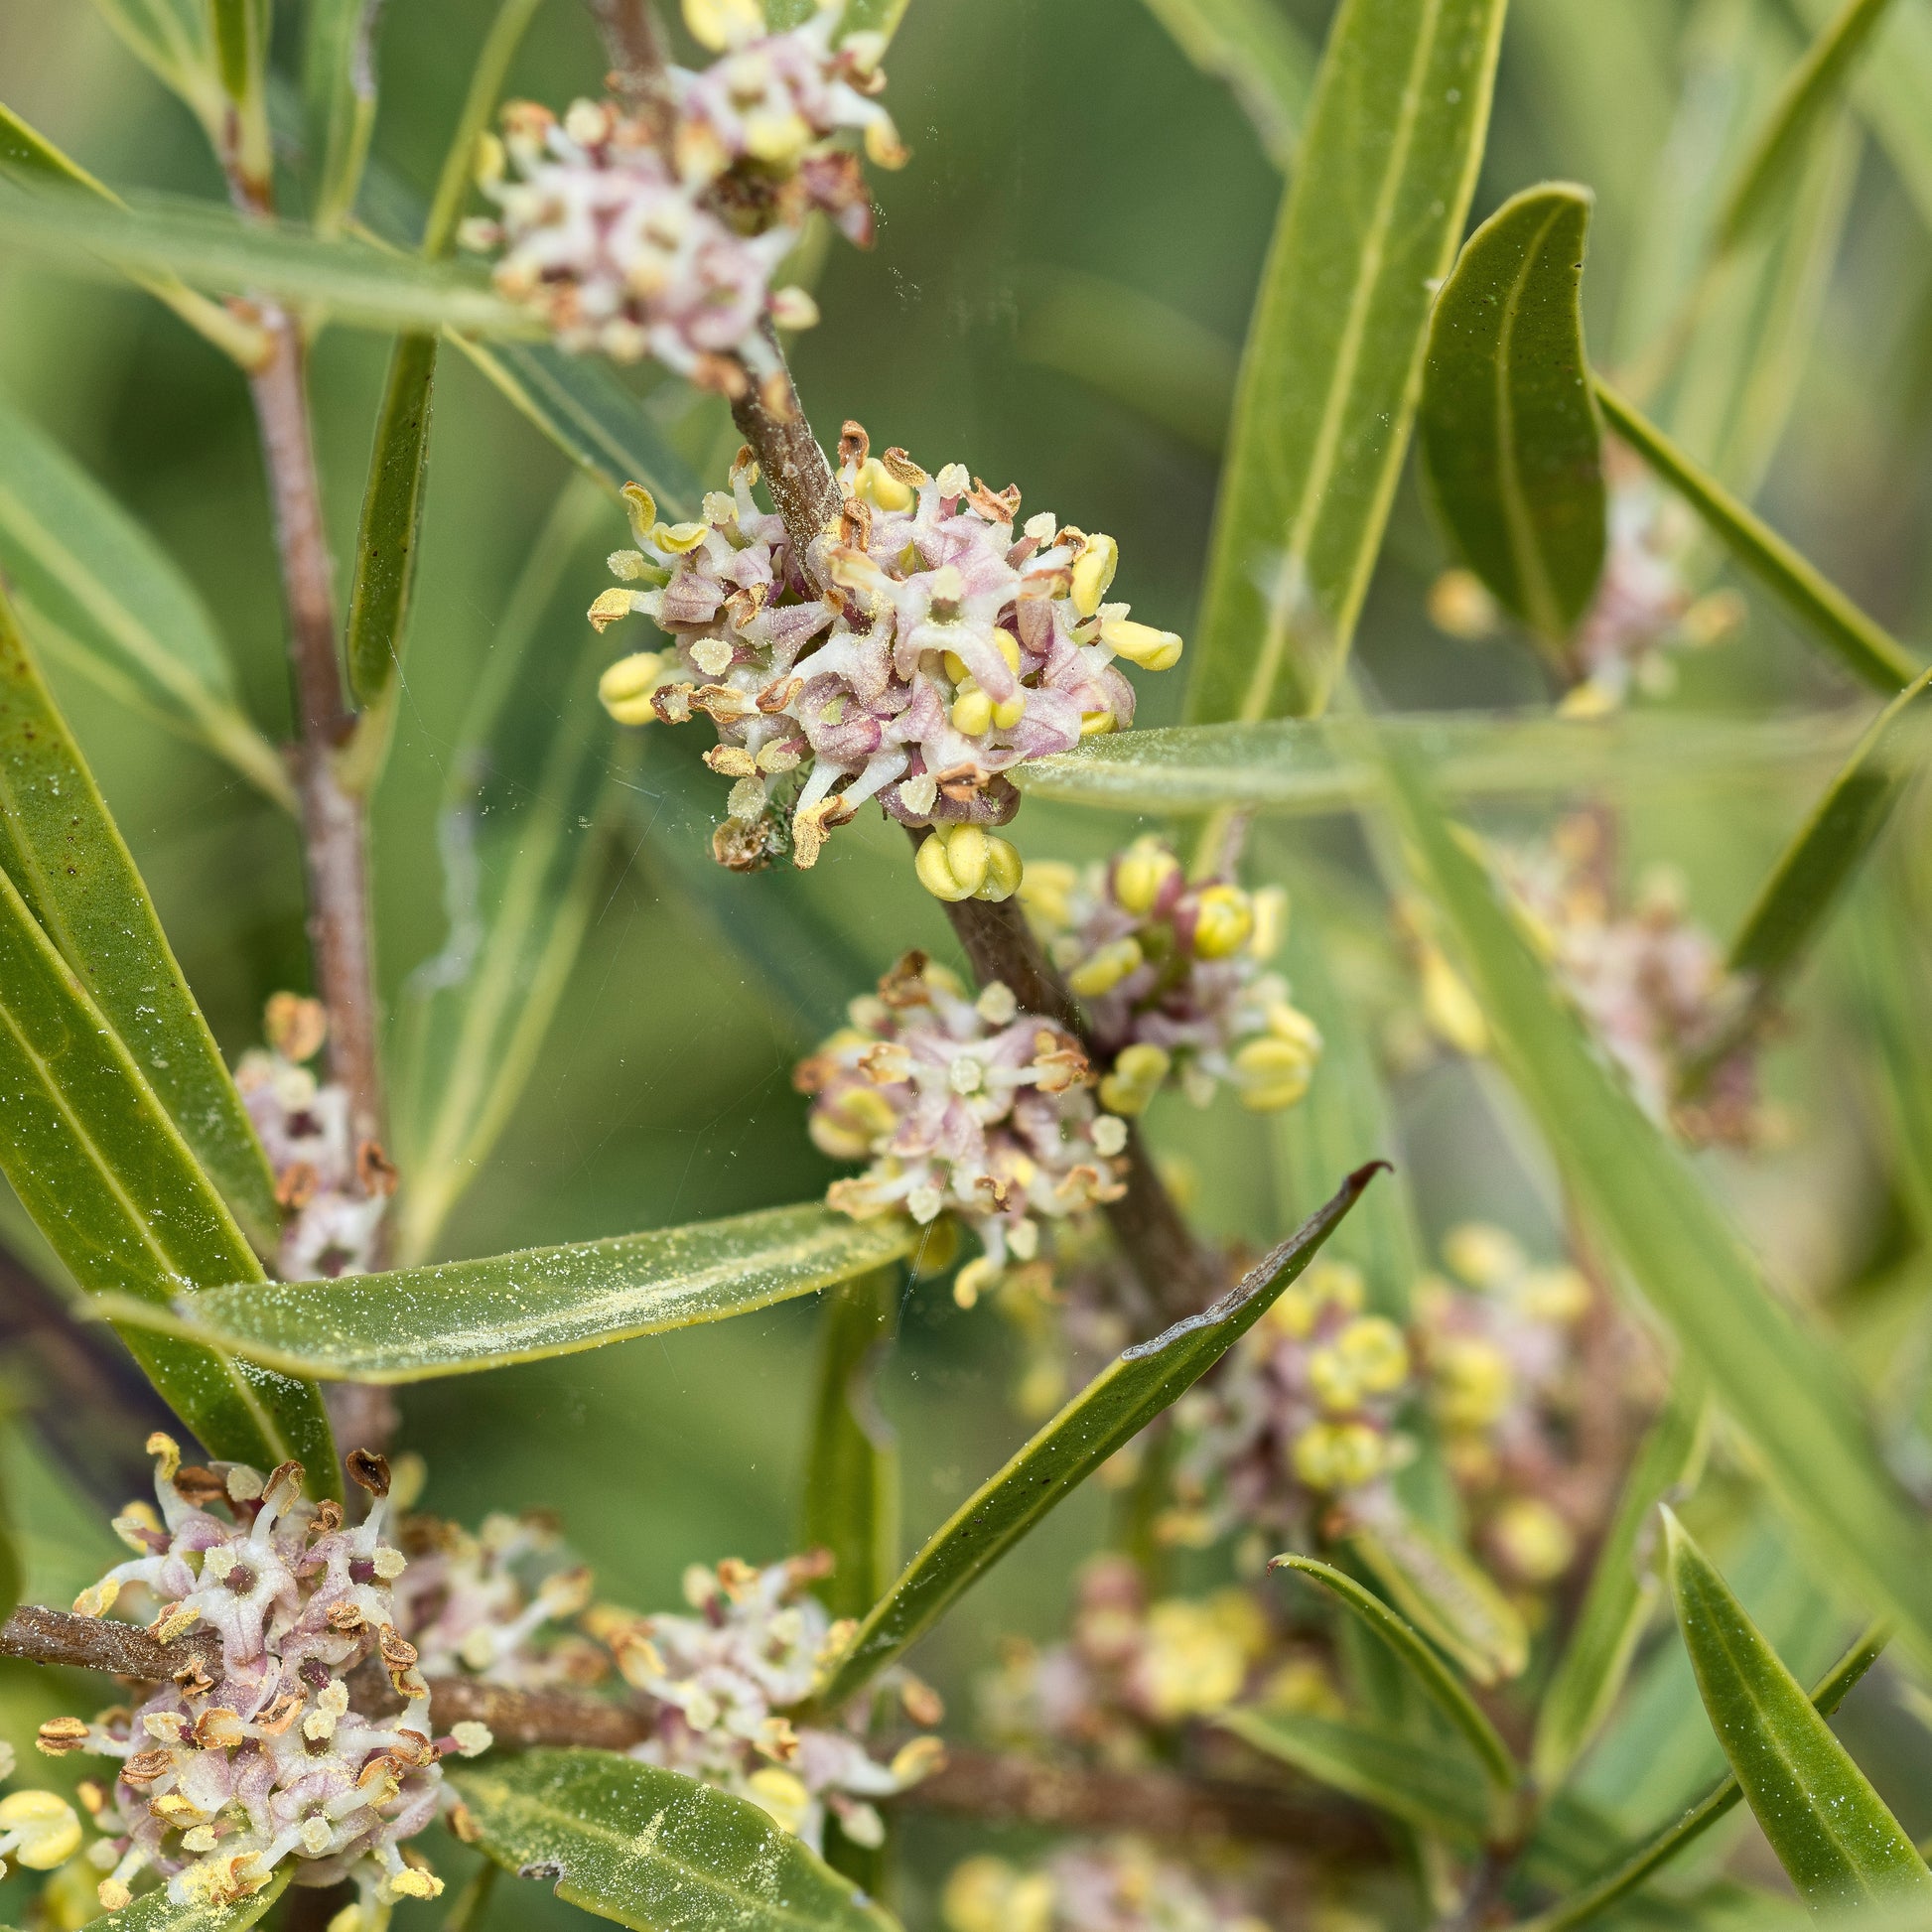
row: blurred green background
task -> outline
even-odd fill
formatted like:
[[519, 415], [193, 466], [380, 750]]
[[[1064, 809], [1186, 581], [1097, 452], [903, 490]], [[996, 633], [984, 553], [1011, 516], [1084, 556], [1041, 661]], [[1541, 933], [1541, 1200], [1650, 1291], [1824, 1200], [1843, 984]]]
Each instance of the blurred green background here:
[[[824, 322], [794, 346], [799, 388], [824, 438], [848, 415], [933, 469], [950, 459], [1121, 543], [1119, 590], [1146, 620], [1186, 630], [1202, 570], [1228, 387], [1283, 183], [1231, 93], [1192, 68], [1139, 0], [913, 0], [888, 69], [910, 165], [874, 183], [883, 217], [872, 254], [832, 245], [818, 283]], [[692, 1220], [818, 1193], [833, 1172], [806, 1144], [788, 1066], [874, 974], [910, 943], [950, 951], [943, 919], [913, 884], [899, 834], [873, 821], [840, 834], [811, 880], [715, 874], [703, 852], [720, 785], [694, 766], [699, 734], [653, 731], [607, 758], [629, 807], [610, 831], [587, 942], [525, 1095], [439, 1246], [473, 1254]], [[612, 1594], [658, 1606], [690, 1561], [779, 1556], [793, 1541], [814, 1342], [812, 1306], [405, 1394], [405, 1442], [429, 1459], [428, 1506], [472, 1520], [488, 1508], [553, 1507]], [[1927, 616], [1932, 338], [1928, 183], [1845, 115], [1814, 172], [1807, 251], [1681, 385], [1667, 409], [1713, 460], [1741, 415], [1732, 468], [1773, 519], [1881, 619], [1909, 636]], [[1715, 184], [1802, 40], [1782, 0], [1520, 0], [1511, 15], [1475, 220], [1527, 182], [1568, 176], [1599, 196], [1586, 303], [1594, 353], [1614, 368], [1666, 314]], [[280, 604], [252, 422], [239, 376], [170, 315], [138, 294], [0, 264], [0, 390], [48, 430], [177, 557], [219, 620], [253, 717], [278, 738], [290, 722]], [[439, 371], [425, 538], [394, 753], [374, 809], [381, 981], [390, 999], [447, 937], [436, 816], [511, 584], [569, 475], [567, 462], [454, 353]], [[66, 677], [57, 680], [196, 989], [230, 1056], [255, 1040], [264, 996], [306, 983], [299, 860], [291, 824], [207, 755]], [[1830, 997], [1814, 977], [1805, 1035], [1781, 1050], [1772, 1084], [1798, 1106], [1798, 1139], [1769, 1164], [1713, 1163], [1785, 1288], [1821, 1299], [1868, 1277], [1898, 1240]], [[109, 183], [219, 194], [200, 132], [81, 1], [0, 0], [0, 93]], [[931, 1281], [912, 1285], [884, 1399], [907, 1441], [906, 1537], [916, 1541], [1025, 1432], [1002, 1399], [1018, 1344], [993, 1314], [962, 1314]], [[1546, 677], [1520, 642], [1459, 643], [1430, 628], [1423, 599], [1446, 559], [1412, 480], [1401, 493], [1358, 649], [1372, 686], [1396, 709], [1542, 702]], [[1553, 1239], [1537, 1169], [1473, 1102], [1470, 1070], [1445, 1066], [1404, 1087], [1404, 1138], [1430, 1232], [1481, 1212]], [[490, 8], [481, 0], [390, 0], [381, 29], [377, 162], [422, 194], [433, 180]], [[1633, 804], [1630, 851], [1683, 866], [1702, 916], [1729, 927], [1817, 772], [1724, 796], [1695, 782]], [[920, 1658], [956, 1702], [1001, 1629], [1055, 1630], [1069, 1563], [1095, 1536], [1104, 1500], [1083, 1496], [973, 1595]], [[1156, 1135], [1189, 1159], [1209, 1225], [1258, 1242], [1310, 1203], [1280, 1199], [1252, 1117], [1168, 1100]], [[343, 596], [387, 344], [332, 328], [312, 365], [323, 475]], [[1748, 712], [1845, 700], [1847, 689], [1755, 599], [1745, 632], [1688, 664], [1674, 705]], [[536, 728], [594, 700], [582, 614], [624, 527], [614, 505], [554, 597], [519, 698]], [[97, 1565], [71, 1496], [23, 1437], [12, 1446], [39, 1596], [62, 1601]], [[549, 0], [513, 68], [511, 89], [557, 104], [599, 85], [603, 60], [578, 0]], [[1134, 826], [1034, 803], [1015, 835], [1029, 856], [1099, 854]], [[713, 483], [736, 442], [720, 406], [662, 393], [662, 422]], [[1363, 851], [1342, 826], [1297, 821], [1269, 834], [1259, 857], [1319, 859], [1368, 888]], [[1778, 327], [1775, 392], [1738, 397], [1724, 387], [1750, 329]], [[19, 1742], [50, 1689], [10, 1677], [0, 1729]], [[1180, 677], [1141, 677], [1144, 725], [1178, 715]], [[1282, 0], [1282, 15], [1315, 46], [1325, 9]], [[1932, 32], [1926, 0], [1896, 0], [1896, 15]], [[292, 63], [302, 7], [276, 8]], [[525, 824], [568, 805], [527, 793]]]

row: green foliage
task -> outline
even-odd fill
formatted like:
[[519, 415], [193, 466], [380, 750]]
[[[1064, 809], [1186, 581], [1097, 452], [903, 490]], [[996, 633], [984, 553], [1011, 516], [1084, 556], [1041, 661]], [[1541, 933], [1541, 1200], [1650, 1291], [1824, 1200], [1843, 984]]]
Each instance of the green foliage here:
[[383, 0], [313, 0], [309, 8], [303, 67], [303, 84], [307, 138], [315, 170], [309, 210], [313, 227], [325, 237], [337, 234], [353, 207], [367, 162], [377, 105], [374, 42]]
[[1460, 552], [1500, 604], [1553, 645], [1566, 639], [1590, 602], [1603, 561], [1605, 508], [1600, 429], [1589, 387], [1581, 309], [1582, 273], [1591, 199], [1587, 191], [1559, 184], [1525, 191], [1504, 204], [1465, 243], [1432, 316], [1420, 413], [1420, 449], [1437, 504]]
[[922, 1634], [969, 1587], [1109, 1457], [1186, 1392], [1257, 1320], [1309, 1264], [1375, 1175], [1373, 1165], [1349, 1175], [1337, 1193], [1210, 1309], [1126, 1351], [1051, 1419], [939, 1528], [868, 1615], [818, 1695], [826, 1709], [839, 1709]]
[[1222, 480], [1187, 700], [1192, 722], [1320, 713], [1345, 662], [1405, 451], [1420, 373], [1433, 287], [1453, 259], [1482, 149], [1503, 13], [1500, 0], [1344, 0], [1326, 44], [1301, 155], [1266, 265], [1243, 361], [1232, 440]]
[[1445, 1650], [1477, 1682], [1486, 1685], [1521, 1674], [1528, 1660], [1528, 1635], [1520, 1614], [1479, 1567], [1452, 1541], [1412, 1516], [1394, 1518], [1357, 1529], [1350, 1537], [1350, 1549], [1408, 1617]]
[[1669, 1572], [1681, 1631], [1707, 1712], [1745, 1796], [1777, 1857], [1808, 1904], [1849, 1905], [1879, 1901], [1907, 1890], [1932, 1896], [1932, 1874], [1909, 1839], [1693, 1541], [1666, 1510]]
[[285, 1863], [275, 1869], [267, 1886], [232, 1905], [172, 1904], [165, 1885], [141, 1896], [126, 1910], [89, 1921], [83, 1932], [241, 1932], [260, 1921], [286, 1890], [291, 1868]]
[[1895, 1612], [1918, 1650], [1932, 1652], [1932, 1630], [1913, 1577], [1931, 1555], [1923, 1522], [1878, 1458], [1865, 1419], [1842, 1369], [1767, 1293], [1750, 1258], [1687, 1166], [1592, 1051], [1568, 1006], [1502, 905], [1480, 863], [1463, 847], [1415, 772], [1398, 759], [1390, 761], [1391, 800], [1417, 871], [1454, 935], [1512, 1080], [1556, 1155], [1575, 1197], [1761, 1457], [1767, 1474], [1814, 1541], [1861, 1589]]
[[553, 1881], [557, 1896], [638, 1932], [677, 1932], [702, 1925], [730, 1925], [748, 1932], [890, 1932], [895, 1922], [755, 1806], [682, 1775], [601, 1751], [544, 1749], [456, 1771], [452, 1777], [478, 1824], [483, 1850], [512, 1873], [527, 1880]]
[[417, 1269], [349, 1277], [331, 1282], [259, 1283], [236, 1277], [238, 1285], [183, 1293], [168, 1307], [147, 1308], [116, 1297], [114, 1318], [201, 1340], [290, 1374], [382, 1383], [405, 1383], [559, 1355], [753, 1311], [882, 1266], [912, 1251], [919, 1230], [900, 1220], [857, 1222], [815, 1204], [762, 1210], [707, 1223]]
[[1301, 32], [1273, 0], [1146, 0], [1149, 7], [1186, 57], [1199, 70], [1225, 83], [1252, 122], [1266, 154], [1284, 173], [1292, 167], [1306, 119], [1315, 71], [1315, 56]]

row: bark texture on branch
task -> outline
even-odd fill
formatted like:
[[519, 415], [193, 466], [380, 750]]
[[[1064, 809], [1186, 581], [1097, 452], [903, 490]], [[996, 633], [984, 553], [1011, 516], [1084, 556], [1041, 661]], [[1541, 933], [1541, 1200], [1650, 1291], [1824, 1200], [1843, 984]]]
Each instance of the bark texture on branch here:
[[[838, 523], [844, 505], [836, 477], [805, 416], [794, 384], [786, 372], [769, 385], [780, 392], [772, 397], [754, 382], [731, 404], [735, 423], [754, 452], [800, 568], [808, 570], [811, 545], [828, 526]], [[766, 329], [775, 349], [775, 337]]]
[[209, 1629], [162, 1643], [134, 1624], [72, 1614], [39, 1606], [22, 1605], [0, 1627], [0, 1655], [38, 1663], [92, 1669], [140, 1681], [157, 1682], [221, 1655], [218, 1635]]

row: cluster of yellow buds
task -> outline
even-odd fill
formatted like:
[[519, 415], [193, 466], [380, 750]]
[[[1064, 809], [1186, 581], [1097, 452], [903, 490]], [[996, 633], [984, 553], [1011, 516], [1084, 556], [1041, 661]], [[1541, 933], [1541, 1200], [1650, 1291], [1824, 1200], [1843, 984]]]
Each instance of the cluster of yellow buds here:
[[1443, 1260], [1453, 1281], [1426, 1277], [1416, 1296], [1416, 1328], [1429, 1405], [1438, 1423], [1446, 1458], [1474, 1518], [1474, 1541], [1505, 1581], [1534, 1591], [1567, 1573], [1578, 1552], [1578, 1535], [1561, 1505], [1571, 1459], [1566, 1423], [1575, 1398], [1577, 1330], [1592, 1302], [1588, 1283], [1572, 1265], [1534, 1265], [1514, 1235], [1488, 1224], [1469, 1223], [1450, 1230], [1443, 1244]]
[[[49, 1870], [63, 1864], [79, 1850], [83, 1833], [74, 1808], [53, 1791], [31, 1788], [13, 1792], [0, 1799], [0, 1877], [6, 1876], [8, 1860], [29, 1870]], [[16, 1756], [12, 1744], [0, 1739], [0, 1783], [13, 1776]]]
[[1293, 1540], [1338, 1511], [1371, 1514], [1386, 1502], [1386, 1478], [1412, 1454], [1412, 1444], [1395, 1429], [1398, 1411], [1414, 1391], [1410, 1350], [1402, 1330], [1386, 1317], [1365, 1311], [1365, 1282], [1353, 1265], [1323, 1257], [1288, 1288], [1212, 1378], [1189, 1393], [1176, 1410], [1184, 1439], [1174, 1477], [1175, 1507], [1162, 1523], [1163, 1534], [1176, 1542], [1202, 1546], [1230, 1530]]
[[600, 628], [639, 612], [672, 636], [671, 650], [633, 653], [606, 671], [600, 694], [620, 723], [682, 722], [703, 711], [719, 733], [705, 762], [733, 783], [713, 850], [723, 864], [752, 870], [788, 848], [799, 867], [814, 865], [827, 835], [872, 797], [903, 824], [936, 828], [919, 852], [918, 877], [941, 898], [1006, 897], [1019, 883], [1019, 855], [989, 831], [1013, 817], [1019, 794], [1006, 774], [1017, 764], [1132, 723], [1135, 693], [1115, 660], [1164, 669], [1179, 655], [1180, 639], [1130, 620], [1127, 605], [1105, 602], [1118, 559], [1114, 542], [1037, 513], [1018, 528], [1019, 489], [991, 490], [957, 463], [930, 475], [896, 448], [876, 459], [861, 425], [846, 423], [840, 446], [841, 518], [814, 541], [808, 560], [794, 555], [780, 519], [756, 503], [757, 465], [742, 452], [727, 490], [706, 495], [702, 520], [665, 525], [639, 485], [625, 487], [636, 548], [614, 553], [610, 565], [624, 586], [601, 594], [589, 615]]
[[702, 72], [670, 68], [663, 89], [635, 105], [579, 99], [560, 120], [536, 103], [514, 102], [503, 113], [503, 137], [482, 143], [478, 181], [499, 213], [464, 222], [460, 238], [472, 250], [500, 252], [493, 274], [499, 292], [538, 313], [567, 349], [598, 349], [622, 362], [649, 355], [701, 385], [737, 396], [752, 382], [782, 383], [781, 366], [765, 326], [808, 327], [817, 310], [802, 288], [771, 289], [772, 273], [799, 242], [808, 215], [821, 210], [862, 246], [872, 239], [872, 210], [858, 158], [836, 142], [841, 132], [860, 132], [873, 161], [894, 168], [906, 157], [879, 100], [884, 39], [874, 32], [839, 35], [842, 0], [791, 31], [772, 33], [757, 0], [687, 0], [686, 19], [697, 39], [721, 58]]
[[1127, 1124], [1095, 1106], [1090, 1068], [1077, 1040], [1050, 1021], [1020, 1013], [1011, 990], [996, 981], [971, 1000], [955, 975], [914, 951], [883, 978], [877, 994], [852, 1001], [849, 1024], [797, 1066], [794, 1084], [814, 1098], [808, 1124], [815, 1144], [834, 1159], [870, 1161], [866, 1173], [832, 1183], [827, 1203], [860, 1219], [902, 1211], [923, 1225], [950, 1211], [974, 1228], [986, 1252], [962, 1274], [968, 1301], [1014, 1258], [1031, 1263], [1039, 1249], [1041, 1227], [1119, 1196]]
[[1249, 892], [1222, 878], [1190, 884], [1173, 850], [1158, 838], [1143, 837], [1107, 863], [1083, 871], [1059, 862], [1034, 862], [1022, 883], [1022, 899], [1089, 1018], [1091, 1038], [1111, 1066], [1101, 1086], [1102, 1102], [1117, 1113], [1139, 1114], [1166, 1083], [1176, 1082], [1196, 1104], [1207, 1105], [1221, 1080], [1229, 1081], [1246, 1107], [1267, 1112], [1294, 1105], [1306, 1095], [1322, 1042], [1314, 1023], [1291, 1004], [1284, 980], [1263, 970], [1284, 937], [1288, 899], [1278, 887]]
[[949, 1873], [941, 1898], [941, 1915], [948, 1932], [1266, 1932], [1297, 1899], [1296, 1878], [1286, 1866], [1255, 1856], [1184, 1860], [1159, 1854], [1141, 1839], [1120, 1837], [1101, 1842], [1065, 1844], [1037, 1864], [1025, 1868], [997, 1856], [982, 1854], [966, 1859]]

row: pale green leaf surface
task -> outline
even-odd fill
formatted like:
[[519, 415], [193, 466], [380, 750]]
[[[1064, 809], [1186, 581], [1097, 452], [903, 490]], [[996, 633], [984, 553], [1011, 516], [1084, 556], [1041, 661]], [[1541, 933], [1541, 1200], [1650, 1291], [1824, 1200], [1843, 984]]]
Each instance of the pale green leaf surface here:
[[495, 110], [511, 61], [541, 0], [500, 0], [472, 71], [424, 225], [420, 254], [431, 261], [447, 254], [454, 238], [463, 206], [474, 185], [479, 141]]
[[241, 1932], [257, 1923], [279, 1899], [291, 1878], [292, 1864], [286, 1860], [276, 1867], [265, 1887], [233, 1905], [213, 1905], [203, 1902], [176, 1905], [170, 1899], [165, 1885], [141, 1895], [128, 1909], [89, 1920], [82, 1932]]
[[910, 1252], [920, 1230], [903, 1218], [857, 1222], [814, 1203], [757, 1211], [706, 1223], [430, 1267], [316, 1282], [224, 1287], [178, 1295], [171, 1311], [114, 1302], [114, 1318], [196, 1338], [291, 1373], [384, 1383], [410, 1382], [560, 1355], [756, 1311], [887, 1264]]
[[1291, 168], [1308, 111], [1315, 73], [1314, 52], [1278, 0], [1146, 0], [1146, 4], [1189, 61], [1204, 73], [1226, 85], [1253, 124], [1268, 157], [1283, 171]]
[[1620, 1694], [1658, 1591], [1649, 1546], [1657, 1503], [1675, 1501], [1697, 1480], [1706, 1443], [1706, 1411], [1696, 1379], [1680, 1375], [1661, 1415], [1650, 1430], [1625, 1476], [1615, 1512], [1596, 1552], [1587, 1591], [1539, 1704], [1530, 1761], [1539, 1790], [1557, 1790], [1602, 1725]]
[[595, 1915], [645, 1932], [892, 1932], [896, 1922], [755, 1806], [680, 1773], [602, 1751], [541, 1749], [453, 1771], [450, 1776], [479, 1825], [483, 1850], [518, 1877], [553, 1883], [557, 1896]]
[[1924, 988], [1932, 983], [1932, 947], [1904, 913], [1901, 882], [1887, 876], [1868, 896], [1857, 921], [1854, 947], [1860, 1015], [1873, 1050], [1866, 1059], [1879, 1110], [1889, 1130], [1893, 1172], [1923, 1242], [1932, 1243], [1932, 1042], [1923, 1020]]
[[168, 85], [183, 96], [207, 121], [218, 97], [206, 0], [94, 0], [97, 8], [126, 46]]
[[1528, 1662], [1529, 1638], [1520, 1613], [1458, 1545], [1413, 1516], [1397, 1515], [1352, 1533], [1349, 1547], [1393, 1599], [1398, 1609], [1456, 1661], [1475, 1681], [1486, 1684], [1520, 1675]]
[[[1924, 111], [1924, 102], [1932, 96], [1932, 5], [1926, 0], [1894, 0], [1878, 28], [1868, 58], [1862, 60], [1851, 79], [1851, 94], [1862, 116], [1874, 133], [1927, 229], [1932, 229], [1932, 119]], [[1839, 0], [1798, 0], [1797, 12], [1814, 30], [1823, 31], [1837, 13]]]
[[1406, 1619], [1356, 1580], [1314, 1558], [1289, 1552], [1271, 1560], [1270, 1569], [1292, 1569], [1326, 1590], [1378, 1637], [1400, 1661], [1419, 1690], [1463, 1736], [1472, 1747], [1494, 1794], [1504, 1795], [1515, 1789], [1521, 1775], [1509, 1748], [1441, 1656]]
[[1351, 1173], [1337, 1193], [1209, 1309], [1125, 1351], [1055, 1415], [991, 1478], [973, 1493], [933, 1535], [868, 1616], [817, 1698], [826, 1709], [839, 1710], [880, 1670], [899, 1656], [976, 1581], [1105, 1460], [1173, 1403], [1239, 1339], [1303, 1271], [1372, 1179], [1378, 1163]]
[[320, 309], [339, 322], [380, 330], [449, 328], [515, 337], [540, 335], [538, 321], [501, 299], [478, 273], [377, 250], [357, 241], [322, 239], [299, 227], [241, 218], [212, 203], [148, 195], [133, 200], [125, 213], [78, 194], [48, 192], [36, 196], [0, 195], [0, 244], [90, 278], [106, 272], [179, 275], [189, 285], [216, 294], [258, 293]]
[[174, 561], [63, 449], [6, 400], [0, 397], [0, 558], [31, 629], [54, 628], [112, 675], [118, 674], [165, 717], [208, 746], [277, 802], [295, 808], [293, 785], [275, 750], [239, 709], [225, 648], [202, 600]]
[[1229, 453], [1224, 467], [1186, 705], [1192, 723], [1321, 711], [1345, 660], [1406, 448], [1435, 287], [1454, 256], [1480, 160], [1504, 9], [1501, 0], [1343, 0], [1327, 39], [1302, 151], [1271, 247], [1244, 354]]
[[1487, 218], [1464, 245], [1431, 318], [1419, 421], [1421, 454], [1437, 506], [1462, 556], [1502, 606], [1552, 644], [1564, 640], [1589, 605], [1603, 561], [1606, 518], [1600, 429], [1588, 383], [1580, 297], [1591, 198], [1587, 191], [1559, 184], [1522, 191]]
[[1674, 1516], [1665, 1511], [1669, 1574], [1681, 1631], [1706, 1709], [1742, 1791], [1779, 1861], [1808, 1904], [1848, 1906], [1913, 1890], [1932, 1902], [1932, 1871], [1811, 1702]]
[[834, 1616], [863, 1617], [888, 1590], [900, 1566], [897, 1435], [879, 1407], [875, 1385], [881, 1358], [890, 1348], [898, 1323], [900, 1271], [888, 1268], [850, 1279], [827, 1293], [821, 1308], [818, 1367], [808, 1447], [802, 1528], [804, 1548], [829, 1550], [836, 1566], [819, 1590]]
[[1601, 1059], [1498, 897], [1491, 878], [1458, 840], [1414, 769], [1397, 757], [1388, 762], [1391, 801], [1418, 875], [1447, 919], [1510, 1076], [1555, 1154], [1583, 1211], [1618, 1253], [1636, 1286], [1666, 1322], [1759, 1455], [1775, 1488], [1850, 1588], [1894, 1611], [1922, 1655], [1932, 1655], [1932, 1624], [1921, 1583], [1932, 1554], [1932, 1533], [1881, 1462], [1850, 1379], [1819, 1337], [1804, 1330], [1763, 1287], [1755, 1264], [1691, 1171]]
[[352, 208], [367, 160], [378, 101], [373, 42], [383, 0], [310, 0], [303, 61], [303, 92], [308, 144], [315, 173], [310, 208], [312, 224], [323, 236], [335, 236]]
[[[1844, 759], [1867, 726], [1863, 708], [1797, 718], [1726, 719], [1630, 708], [1593, 720], [1553, 718], [1548, 712], [1412, 714], [1378, 721], [1388, 740], [1421, 762], [1446, 796], [1457, 797], [1559, 794], [1576, 789], [1700, 789], [1810, 765], [1825, 772]], [[1202, 813], [1228, 807], [1285, 815], [1351, 812], [1374, 799], [1380, 783], [1373, 759], [1364, 757], [1347, 729], [1321, 720], [1286, 719], [1136, 731], [1087, 739], [1076, 751], [1027, 761], [1013, 772], [1020, 789], [1034, 796], [1127, 812]]]
[[1917, 675], [1918, 668], [1908, 652], [1799, 553], [1598, 376], [1593, 383], [1597, 400], [1612, 429], [1701, 515], [1738, 563], [1761, 580], [1857, 676], [1891, 695]]
[[281, 1228], [272, 1174], [218, 1048], [175, 959], [150, 897], [74, 740], [51, 697], [0, 590], [0, 859], [40, 924], [116, 1031], [193, 1154], [262, 1253], [273, 1250]]
[[[261, 1266], [127, 1050], [33, 917], [10, 878], [0, 871], [0, 1167], [38, 1226], [83, 1290], [143, 1310], [187, 1282], [217, 1280], [260, 1283]], [[340, 1479], [326, 1415], [314, 1386], [224, 1358], [205, 1345], [123, 1329], [124, 1338], [159, 1390], [212, 1453], [267, 1469], [289, 1456], [307, 1464], [319, 1494], [337, 1493]]]
[[1306, 1775], [1427, 1831], [1439, 1832], [1463, 1841], [1480, 1841], [1491, 1821], [1480, 1769], [1464, 1752], [1404, 1732], [1388, 1730], [1357, 1722], [1267, 1710], [1232, 1710], [1217, 1717], [1215, 1723], [1261, 1752], [1292, 1765]]

